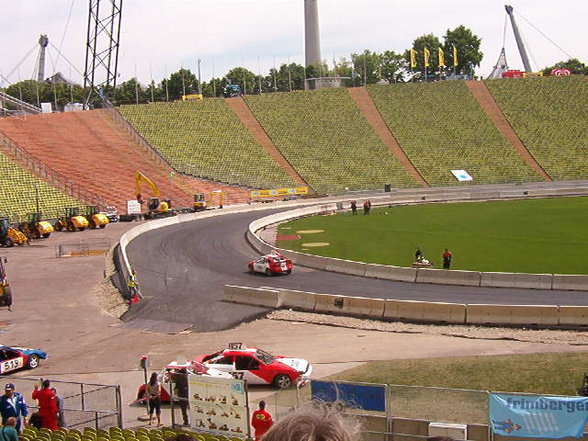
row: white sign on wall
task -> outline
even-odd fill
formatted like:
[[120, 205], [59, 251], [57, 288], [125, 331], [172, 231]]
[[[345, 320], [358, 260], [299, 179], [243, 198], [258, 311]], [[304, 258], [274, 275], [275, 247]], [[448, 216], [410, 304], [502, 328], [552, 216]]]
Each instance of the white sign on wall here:
[[191, 424], [193, 428], [224, 434], [228, 436], [249, 437], [249, 417], [246, 384], [243, 380], [219, 378], [207, 376], [199, 376], [189, 375], [189, 399]]
[[467, 171], [459, 169], [460, 170], [451, 170], [451, 172], [458, 181], [463, 182], [469, 181], [473, 181], [473, 178]]
[[141, 204], [136, 200], [128, 200], [127, 203], [127, 214], [132, 215], [137, 214], [141, 214]]

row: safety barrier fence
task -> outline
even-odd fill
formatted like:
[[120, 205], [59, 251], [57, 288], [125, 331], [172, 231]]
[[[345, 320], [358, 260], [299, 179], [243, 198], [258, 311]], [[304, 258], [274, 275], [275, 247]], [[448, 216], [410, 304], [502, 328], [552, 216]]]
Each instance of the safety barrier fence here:
[[[122, 407], [120, 386], [82, 383], [56, 380], [51, 379], [51, 387], [57, 388], [57, 395], [63, 399], [63, 411], [65, 422], [69, 428], [76, 428], [93, 427], [97, 429], [107, 429], [111, 427], [122, 427]], [[40, 384], [39, 378], [21, 377], [11, 377], [9, 381], [15, 385], [15, 390], [23, 395], [29, 409], [29, 415], [38, 409], [36, 403], [31, 397], [34, 386]]]
[[530, 305], [470, 304], [401, 300], [346, 296], [334, 294], [316, 293], [277, 288], [260, 288], [226, 285], [223, 300], [227, 302], [237, 303], [275, 309], [286, 308], [318, 313], [354, 316], [382, 320], [473, 325], [501, 325], [547, 327], [567, 327], [574, 328], [588, 326], [588, 306]]

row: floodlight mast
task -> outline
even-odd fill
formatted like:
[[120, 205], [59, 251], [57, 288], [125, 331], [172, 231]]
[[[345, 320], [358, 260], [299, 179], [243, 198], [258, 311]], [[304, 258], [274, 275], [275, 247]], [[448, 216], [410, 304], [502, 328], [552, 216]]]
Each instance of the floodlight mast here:
[[521, 36], [516, 23], [513, 11], [513, 7], [509, 5], [505, 5], [506, 11], [510, 19], [512, 26], [516, 42], [521, 56], [525, 71], [528, 72], [532, 72], [532, 70], [526, 50]]
[[39, 57], [37, 77], [37, 82], [43, 82], [45, 79], [45, 67], [46, 53], [46, 49], [49, 43], [49, 39], [48, 39], [47, 35], [42, 34], [38, 40], [39, 48]]
[[104, 102], [108, 101], [108, 93], [116, 88], [117, 73], [122, 11], [122, 0], [89, 0], [88, 27], [87, 32], [86, 55], [84, 77], [84, 87], [89, 87], [90, 91], [85, 102], [90, 102], [93, 94], [97, 94]]

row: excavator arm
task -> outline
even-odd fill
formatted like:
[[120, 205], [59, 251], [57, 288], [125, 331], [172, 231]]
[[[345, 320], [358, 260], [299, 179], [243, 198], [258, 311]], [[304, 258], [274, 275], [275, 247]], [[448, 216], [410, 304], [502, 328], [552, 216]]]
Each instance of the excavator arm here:
[[141, 197], [141, 190], [143, 181], [150, 188], [156, 198], [160, 199], [160, 193], [158, 188], [149, 178], [144, 175], [141, 171], [137, 170], [135, 174], [135, 178], [136, 192], [137, 199], [140, 203], [144, 203]]

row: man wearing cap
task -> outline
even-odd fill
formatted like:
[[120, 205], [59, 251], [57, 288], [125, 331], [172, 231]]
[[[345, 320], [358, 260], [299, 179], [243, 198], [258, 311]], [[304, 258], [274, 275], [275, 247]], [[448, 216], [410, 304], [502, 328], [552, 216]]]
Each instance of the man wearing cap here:
[[7, 383], [5, 387], [5, 394], [0, 397], [0, 414], [2, 418], [2, 424], [5, 425], [8, 418], [12, 417], [16, 418], [16, 429], [19, 433], [21, 429], [21, 423], [26, 425], [26, 418], [28, 414], [27, 406], [23, 397], [21, 394], [15, 391], [15, 385], [11, 383]]

